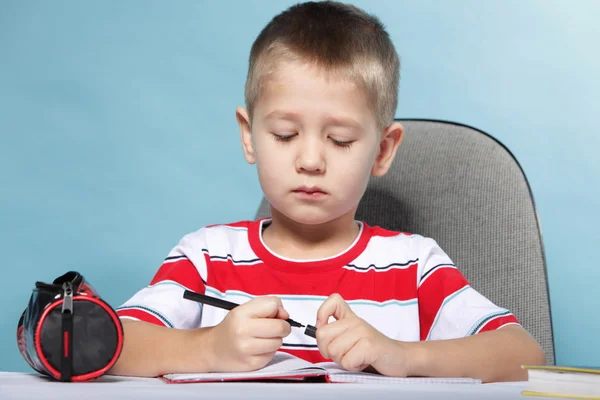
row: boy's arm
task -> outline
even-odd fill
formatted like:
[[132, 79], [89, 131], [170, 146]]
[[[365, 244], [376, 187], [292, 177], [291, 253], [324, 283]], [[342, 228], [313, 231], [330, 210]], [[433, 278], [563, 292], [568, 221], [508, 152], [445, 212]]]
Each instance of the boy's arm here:
[[484, 332], [464, 338], [415, 342], [401, 342], [395, 341], [387, 361], [391, 370], [395, 370], [393, 360], [407, 360], [407, 375], [416, 376], [459, 377], [469, 377], [489, 382], [527, 380], [527, 372], [520, 366], [526, 364], [545, 364], [545, 356], [537, 342], [531, 337], [527, 331], [518, 325], [507, 325], [497, 330]]
[[124, 340], [122, 352], [118, 360], [108, 373], [114, 375], [146, 377], [155, 377], [168, 373], [191, 372], [189, 371], [203, 372], [210, 371], [214, 362], [211, 358], [210, 346], [206, 346], [200, 351], [193, 351], [198, 342], [207, 342], [207, 336], [212, 328], [201, 328], [193, 330], [175, 329], [141, 321], [123, 320]]

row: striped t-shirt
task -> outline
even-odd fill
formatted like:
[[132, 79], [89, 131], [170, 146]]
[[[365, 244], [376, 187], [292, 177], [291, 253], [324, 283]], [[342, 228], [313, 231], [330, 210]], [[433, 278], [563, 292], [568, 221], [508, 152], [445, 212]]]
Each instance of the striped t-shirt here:
[[[433, 340], [459, 338], [518, 322], [511, 312], [494, 304], [471, 287], [465, 278], [434, 240], [419, 235], [394, 232], [359, 222], [360, 232], [353, 244], [345, 251], [331, 258], [303, 261], [287, 259], [269, 250], [262, 239], [262, 230], [271, 220], [263, 219], [256, 221], [244, 221], [232, 224], [207, 226], [185, 236], [170, 252], [148, 286], [138, 291], [117, 310], [120, 317], [141, 320], [173, 328], [188, 329], [213, 326], [221, 322], [227, 311], [183, 299], [183, 290], [187, 289], [241, 304], [257, 296], [273, 295], [279, 297], [291, 318], [304, 324], [315, 324], [317, 309], [331, 293], [339, 293], [356, 314], [388, 337], [401, 341]], [[305, 335], [302, 328], [292, 328], [281, 349], [312, 362], [324, 361], [318, 350], [315, 339]]]

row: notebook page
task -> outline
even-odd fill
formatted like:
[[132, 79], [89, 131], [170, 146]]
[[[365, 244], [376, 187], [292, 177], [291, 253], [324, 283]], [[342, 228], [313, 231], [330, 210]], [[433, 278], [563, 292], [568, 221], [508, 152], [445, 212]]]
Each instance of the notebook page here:
[[313, 371], [313, 375], [321, 375], [325, 374], [326, 370], [299, 358], [284, 352], [276, 352], [271, 362], [267, 364], [264, 368], [255, 371], [245, 372], [219, 373], [199, 373], [167, 374], [163, 377], [170, 381], [176, 381], [180, 382], [191, 381], [216, 381], [248, 379], [270, 378], [283, 377], [292, 375], [296, 372], [306, 372]]
[[383, 376], [378, 374], [366, 372], [351, 372], [344, 369], [336, 363], [332, 362], [322, 362], [315, 365], [325, 368], [330, 375], [330, 380], [333, 382], [356, 383], [388, 383], [411, 384], [474, 384], [481, 383], [480, 380], [465, 378], [440, 378], [418, 377], [413, 377], [403, 378]]
[[419, 377], [410, 377], [404, 378], [384, 376], [376, 374], [359, 372], [344, 372], [342, 373], [334, 373], [330, 375], [330, 380], [333, 382], [348, 383], [380, 383], [384, 384], [388, 383], [393, 384], [473, 384], [481, 384], [480, 380], [468, 378], [441, 378]]

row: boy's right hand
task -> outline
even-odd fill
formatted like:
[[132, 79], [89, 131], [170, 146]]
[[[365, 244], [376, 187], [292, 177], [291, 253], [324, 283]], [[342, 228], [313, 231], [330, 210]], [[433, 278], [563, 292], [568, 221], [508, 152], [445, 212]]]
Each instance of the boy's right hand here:
[[209, 343], [205, 343], [202, 350], [207, 351], [206, 345], [208, 344], [215, 359], [212, 366], [213, 372], [233, 372], [250, 371], [262, 368], [272, 359], [275, 353], [281, 346], [284, 338], [290, 334], [291, 326], [286, 320], [289, 316], [280, 299], [272, 296], [266, 296], [253, 299], [229, 311], [223, 321], [211, 329]]

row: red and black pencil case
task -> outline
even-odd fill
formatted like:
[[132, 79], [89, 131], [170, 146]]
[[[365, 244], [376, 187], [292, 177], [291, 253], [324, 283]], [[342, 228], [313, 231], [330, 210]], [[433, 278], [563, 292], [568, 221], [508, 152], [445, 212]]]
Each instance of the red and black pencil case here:
[[35, 370], [56, 380], [78, 382], [95, 379], [106, 373], [115, 363], [119, 357], [123, 346], [123, 328], [115, 310], [99, 296], [96, 290], [78, 272], [70, 271], [55, 279], [52, 283], [36, 282], [28, 304], [19, 321], [17, 329], [17, 340], [19, 351], [29, 365]]

